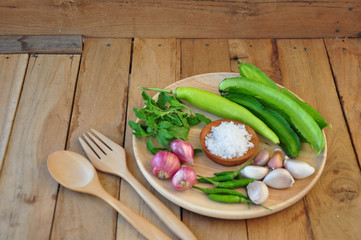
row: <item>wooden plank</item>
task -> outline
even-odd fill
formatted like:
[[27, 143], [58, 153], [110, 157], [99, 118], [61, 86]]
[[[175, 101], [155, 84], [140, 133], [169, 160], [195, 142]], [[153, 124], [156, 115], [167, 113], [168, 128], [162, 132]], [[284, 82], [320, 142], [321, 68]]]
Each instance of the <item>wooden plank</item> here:
[[7, 145], [16, 111], [25, 74], [28, 60], [28, 54], [23, 54], [21, 55], [0, 55], [0, 87], [1, 85], [0, 94], [0, 159], [0, 169], [1, 171], [2, 163], [4, 158]]
[[[334, 83], [323, 40], [277, 40], [282, 80], [283, 85], [293, 91], [319, 111], [332, 126], [325, 129], [327, 138], [328, 152], [326, 165], [322, 176], [310, 192], [306, 195], [305, 200], [314, 239], [358, 239], [361, 235], [361, 224], [359, 220], [361, 216], [359, 209], [361, 202], [361, 195], [359, 194], [361, 187], [361, 177], [355, 154], [353, 150]], [[340, 49], [337, 51], [344, 51]]]
[[[271, 239], [275, 236], [280, 239], [309, 239], [311, 234], [308, 229], [307, 224], [307, 217], [303, 201], [299, 201], [298, 203], [283, 211], [272, 215], [260, 218], [247, 220], [248, 236], [249, 239]], [[239, 59], [243, 62], [250, 62], [266, 73], [271, 79], [280, 84], [282, 84], [277, 49], [275, 42], [269, 39], [263, 40], [229, 40], [230, 50], [230, 54], [232, 61], [232, 70], [238, 71], [238, 66], [237, 59]], [[287, 228], [281, 227], [279, 226], [287, 226]], [[272, 231], [272, 235], [268, 234]]]
[[361, 39], [325, 39], [326, 45], [337, 87], [342, 106], [345, 114], [349, 130], [352, 137], [354, 147], [358, 156], [359, 166], [361, 163], [361, 137], [359, 134], [359, 130], [361, 127], [361, 107], [359, 103], [361, 102], [360, 90], [361, 68], [361, 60], [360, 56], [361, 52]]
[[221, 39], [186, 39], [181, 41], [181, 70], [180, 74], [182, 79], [190, 76], [204, 73], [215, 72], [227, 72], [231, 71], [230, 63], [229, 48], [229, 44], [227, 40]]
[[[129, 87], [129, 93], [127, 117], [127, 121], [136, 119], [135, 115], [133, 111], [133, 107], [140, 108], [144, 106], [144, 102], [141, 96], [141, 91], [135, 87], [140, 86], [144, 86], [149, 87], [153, 86], [161, 88], [166, 86], [175, 82], [175, 78], [177, 54], [177, 44], [175, 39], [134, 39], [131, 77]], [[122, 182], [120, 198], [123, 202], [158, 227], [169, 236], [176, 240], [176, 237], [160, 220], [132, 188], [128, 183]], [[125, 147], [127, 164], [132, 174], [146, 187], [162, 201], [178, 216], [180, 216], [180, 208], [164, 198], [153, 189], [145, 179], [139, 169], [133, 151], [132, 136], [132, 130], [127, 124], [125, 139]], [[144, 239], [132, 228], [125, 225], [124, 219], [119, 218], [117, 234], [117, 239]], [[154, 92], [149, 92], [150, 96], [154, 95]]]
[[82, 53], [82, 35], [61, 35], [59, 36], [0, 36], [0, 53]]
[[50, 0], [41, 0], [37, 1], [19, 0], [15, 2], [11, 0], [2, 0], [0, 4], [0, 32], [4, 35], [60, 35], [77, 34], [89, 37], [120, 37], [165, 38], [294, 38], [343, 37], [345, 36], [352, 37], [360, 36], [361, 16], [361, 4], [359, 0], [341, 1], [288, 1], [284, 0], [280, 1], [265, 0], [256, 2], [243, 0], [227, 1], [218, 0], [214, 1], [190, 1], [186, 0], [178, 1], [167, 0], [153, 1], [84, 1], [85, 0], [55, 2]]
[[[212, 72], [231, 72], [231, 67], [228, 40], [208, 39], [197, 39], [193, 40], [181, 40], [181, 78], [183, 78], [203, 73]], [[183, 220], [191, 229], [199, 239], [246, 239], [247, 237], [246, 221], [242, 220], [224, 220], [207, 217], [185, 210], [183, 210]]]
[[231, 70], [234, 72], [239, 72], [238, 67], [238, 59], [242, 62], [249, 62], [253, 64], [259, 68], [264, 72], [274, 81], [281, 84], [281, 78], [279, 66], [278, 57], [276, 46], [274, 41], [269, 39], [256, 40], [252, 39], [247, 40], [243, 39], [230, 39], [229, 42], [229, 50], [231, 61]]
[[[91, 128], [96, 129], [115, 141], [122, 145], [123, 139], [126, 110], [131, 44], [131, 40], [127, 39], [86, 39], [85, 46], [80, 69], [68, 139], [68, 149], [82, 154], [86, 156], [79, 143], [78, 138], [83, 133]], [[59, 193], [53, 227], [51, 239], [114, 239], [116, 228], [116, 221], [117, 213], [107, 204], [96, 197], [74, 192], [61, 188]], [[119, 192], [119, 178], [104, 174], [99, 173], [101, 182], [107, 191], [115, 197], [117, 197]]]
[[44, 239], [49, 239], [58, 185], [51, 177], [48, 171], [46, 162], [49, 154], [57, 150], [64, 149], [70, 116], [72, 102], [80, 57], [76, 55], [33, 55], [30, 59], [22, 93], [6, 155], [0, 177], [0, 239]]

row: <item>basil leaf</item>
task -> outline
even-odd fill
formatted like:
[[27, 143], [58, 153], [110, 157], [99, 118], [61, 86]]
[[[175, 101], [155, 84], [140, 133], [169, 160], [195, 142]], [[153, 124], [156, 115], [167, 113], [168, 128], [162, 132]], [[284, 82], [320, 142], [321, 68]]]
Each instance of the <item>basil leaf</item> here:
[[135, 131], [143, 131], [142, 127], [141, 127], [140, 123], [137, 123], [131, 120], [128, 122], [128, 123], [131, 128]]
[[201, 153], [202, 151], [202, 149], [195, 148], [194, 151], [194, 155], [198, 154], [196, 153]]
[[187, 114], [182, 114], [182, 112], [177, 112], [177, 114], [183, 125], [185, 127], [188, 129], [190, 128], [189, 123], [188, 125], [187, 117], [186, 119]]
[[168, 132], [171, 133], [174, 137], [176, 139], [181, 139], [187, 141], [188, 141], [188, 137], [189, 129], [188, 129], [184, 127], [174, 126], [170, 128], [169, 127]]
[[167, 121], [161, 121], [159, 124], [159, 128], [163, 128], [166, 129], [171, 127], [174, 126], [173, 124]]
[[212, 121], [210, 119], [199, 113], [196, 113], [197, 118], [201, 121], [207, 124], [211, 123]]
[[157, 134], [156, 137], [160, 144], [164, 146], [167, 146], [169, 144], [168, 140], [164, 137], [165, 136], [161, 134]]
[[187, 121], [190, 126], [194, 126], [199, 124], [201, 122], [196, 116], [194, 117], [189, 117], [188, 116]]
[[172, 139], [173, 137], [174, 136], [165, 129], [159, 129], [158, 134], [159, 135], [160, 135], [165, 138], [168, 139]]
[[178, 115], [173, 114], [171, 115], [167, 115], [166, 118], [168, 121], [178, 126], [182, 126], [182, 122], [179, 118]]
[[162, 109], [166, 109], [166, 105], [167, 101], [166, 102], [166, 97], [165, 93], [161, 92], [158, 96], [157, 106], [158, 106]]
[[154, 145], [152, 141], [150, 140], [152, 139], [148, 139], [146, 145], [148, 150], [154, 155], [156, 153], [156, 149], [154, 149]]

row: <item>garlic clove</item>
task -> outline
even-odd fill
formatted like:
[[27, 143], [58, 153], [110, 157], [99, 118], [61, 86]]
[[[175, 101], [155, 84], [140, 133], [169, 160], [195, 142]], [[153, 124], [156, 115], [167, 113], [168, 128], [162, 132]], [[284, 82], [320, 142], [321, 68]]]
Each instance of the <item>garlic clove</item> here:
[[272, 169], [282, 168], [283, 166], [283, 158], [282, 153], [280, 149], [276, 149], [273, 154], [273, 155], [269, 161], [268, 161], [267, 165]]
[[261, 166], [248, 165], [250, 166], [246, 166], [243, 170], [242, 168], [241, 173], [244, 177], [249, 178], [251, 178], [256, 180], [260, 180], [264, 178], [269, 172], [269, 168]]
[[285, 167], [291, 174], [295, 179], [302, 179], [311, 176], [315, 171], [315, 169], [311, 166], [303, 161], [297, 160], [286, 159], [285, 164], [284, 162]]
[[260, 166], [265, 166], [269, 160], [270, 159], [270, 155], [268, 151], [269, 150], [263, 150], [259, 152], [254, 159], [254, 164]]
[[247, 187], [247, 193], [249, 198], [253, 203], [257, 204], [261, 204], [266, 201], [269, 195], [269, 193], [268, 188], [266, 184], [260, 181], [255, 181], [253, 182], [248, 184]]
[[267, 174], [263, 181], [266, 184], [271, 187], [279, 189], [282, 189], [291, 187], [295, 181], [294, 180], [292, 176], [289, 171], [283, 168], [278, 168], [273, 170], [268, 174]]

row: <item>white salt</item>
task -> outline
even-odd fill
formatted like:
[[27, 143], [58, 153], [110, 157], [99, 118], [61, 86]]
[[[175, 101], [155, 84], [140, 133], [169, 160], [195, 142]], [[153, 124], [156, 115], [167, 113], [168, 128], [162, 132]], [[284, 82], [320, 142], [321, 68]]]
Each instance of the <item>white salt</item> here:
[[222, 122], [218, 127], [212, 127], [211, 131], [205, 138], [205, 144], [207, 148], [212, 154], [220, 157], [224, 159], [238, 158], [244, 155], [250, 148], [254, 147], [254, 143], [250, 142], [252, 135], [248, 133], [246, 129], [244, 124], [236, 124], [232, 121], [230, 122]]

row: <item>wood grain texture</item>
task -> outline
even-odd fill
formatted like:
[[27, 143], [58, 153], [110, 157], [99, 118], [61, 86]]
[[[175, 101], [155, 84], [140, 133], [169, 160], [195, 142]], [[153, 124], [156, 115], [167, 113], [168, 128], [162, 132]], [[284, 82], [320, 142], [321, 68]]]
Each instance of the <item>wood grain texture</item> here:
[[274, 81], [279, 84], [282, 84], [278, 58], [277, 48], [274, 40], [268, 39], [256, 39], [258, 40], [250, 39], [229, 39], [229, 51], [231, 62], [231, 71], [239, 73], [238, 64], [239, 59], [242, 63], [248, 62], [256, 66], [264, 72], [268, 76]]
[[63, 35], [59, 36], [0, 36], [0, 52], [3, 53], [81, 53], [82, 49], [82, 36], [78, 35]]
[[73, 95], [80, 57], [73, 55], [35, 55], [30, 57], [22, 94], [19, 104], [8, 148], [0, 178], [0, 239], [21, 239], [25, 237], [29, 239], [49, 239], [58, 185], [51, 177], [47, 169], [46, 161], [49, 154], [57, 150], [64, 149], [70, 116]]
[[28, 61], [28, 54], [23, 54], [21, 55], [0, 55], [0, 87], [1, 85], [0, 94], [0, 160], [0, 171], [1, 169], [3, 160], [5, 156], [5, 152], [13, 123], [14, 118], [19, 99]]
[[361, 203], [361, 197], [360, 193], [361, 185], [361, 177], [355, 154], [353, 150], [335, 87], [324, 44], [321, 39], [315, 40], [277, 40], [277, 45], [279, 53], [279, 58], [283, 84], [317, 109], [320, 113], [333, 126], [325, 128], [328, 144], [328, 155], [323, 175], [315, 186], [305, 198], [311, 228], [314, 239], [358, 239], [361, 235], [361, 225], [359, 220], [361, 216], [361, 212], [357, 209]]
[[[175, 82], [175, 75], [177, 63], [177, 44], [175, 39], [135, 39], [134, 42], [132, 64], [132, 70], [130, 79], [127, 117], [127, 121], [131, 120], [135, 121], [136, 119], [133, 111], [133, 107], [140, 108], [145, 106], [141, 96], [142, 91], [136, 88], [138, 86], [152, 87], [152, 86], [161, 88]], [[169, 236], [176, 240], [178, 238], [166, 227], [137, 194], [133, 188], [125, 182], [122, 182], [120, 198], [123, 202], [158, 227]], [[178, 216], [180, 216], [180, 208], [165, 199], [152, 188], [147, 182], [138, 168], [133, 151], [132, 137], [133, 139], [132, 130], [128, 124], [126, 127], [125, 142], [124, 146], [126, 153], [127, 164], [131, 173], [147, 188], [159, 198], [163, 202]], [[143, 239], [134, 229], [124, 226], [125, 222], [123, 219], [119, 219], [118, 224], [117, 239]], [[148, 92], [149, 95], [154, 95], [154, 92]]]
[[[250, 240], [257, 239], [271, 239], [275, 236], [280, 239], [309, 239], [310, 233], [307, 227], [307, 218], [303, 202], [302, 200], [296, 204], [287, 209], [276, 214], [260, 218], [247, 220], [248, 236]], [[240, 40], [229, 40], [230, 44], [230, 53], [232, 60], [232, 70], [238, 71], [238, 64], [236, 59], [239, 59], [243, 62], [248, 62], [256, 66], [266, 73], [271, 79], [280, 84], [283, 84], [281, 77], [277, 48], [275, 42], [269, 39], [259, 40]]]
[[[210, 72], [231, 72], [231, 65], [229, 53], [229, 45], [228, 40], [220, 39], [221, 40], [209, 39], [186, 39], [181, 41], [181, 78], [185, 78], [194, 75]], [[219, 229], [228, 229], [226, 236], [230, 239], [242, 239], [247, 237], [246, 224], [245, 220], [239, 220], [227, 221], [218, 219], [214, 219], [204, 216], [185, 210], [183, 210], [183, 220], [193, 231], [199, 239], [222, 239], [225, 233]]]
[[[127, 39], [86, 39], [85, 44], [84, 53], [79, 71], [79, 77], [74, 102], [73, 111], [68, 139], [67, 149], [74, 151], [86, 156], [81, 148], [78, 138], [83, 133], [91, 128], [95, 128], [119, 144], [123, 145], [123, 138], [126, 110], [131, 44], [131, 40]], [[116, 222], [117, 214], [111, 207], [96, 197], [70, 191], [61, 187], [58, 198], [51, 239], [114, 239], [116, 228]], [[99, 173], [100, 181], [105, 189], [112, 195], [117, 198], [119, 191], [119, 178], [104, 174]]]
[[346, 1], [277, 1], [265, 0], [256, 2], [243, 0], [229, 1], [189, 1], [185, 0], [179, 1], [170, 0], [152, 1], [89, 1], [85, 0], [65, 1], [42, 0], [38, 1], [19, 0], [15, 2], [11, 0], [0, 1], [0, 32], [5, 35], [60, 35], [77, 34], [89, 37], [111, 37], [186, 38], [305, 38], [359, 36], [361, 23], [360, 2], [356, 0]]
[[361, 127], [361, 107], [359, 103], [361, 102], [361, 90], [359, 86], [361, 75], [361, 39], [325, 39], [326, 46], [336, 83], [337, 88], [348, 126], [356, 152], [358, 157], [359, 165], [361, 165], [361, 137], [359, 134]]

